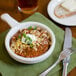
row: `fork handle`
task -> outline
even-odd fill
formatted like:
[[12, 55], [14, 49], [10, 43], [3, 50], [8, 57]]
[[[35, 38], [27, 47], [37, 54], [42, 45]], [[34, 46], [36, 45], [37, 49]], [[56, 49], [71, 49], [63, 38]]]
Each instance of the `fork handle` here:
[[61, 76], [67, 76], [67, 69], [68, 63], [63, 63], [63, 75]]
[[43, 72], [38, 76], [46, 76], [50, 70], [51, 71], [60, 61], [61, 60], [57, 60], [53, 65]]

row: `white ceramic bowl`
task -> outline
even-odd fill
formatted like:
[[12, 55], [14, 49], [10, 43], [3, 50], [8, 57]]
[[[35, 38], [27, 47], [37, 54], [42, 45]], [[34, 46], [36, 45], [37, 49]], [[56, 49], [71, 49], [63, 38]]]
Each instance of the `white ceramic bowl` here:
[[[22, 62], [20, 63], [24, 63], [31, 64], [40, 62], [46, 59], [50, 56], [54, 49], [55, 45], [55, 36], [52, 30], [50, 29], [45, 25], [41, 23], [37, 22], [28, 22], [20, 23], [15, 20], [7, 14], [2, 14], [1, 17], [1, 19], [5, 21], [12, 27], [10, 31], [8, 33], [5, 39], [5, 46], [7, 50], [7, 51], [11, 57], [17, 61]], [[47, 30], [50, 35], [52, 40], [52, 44], [48, 51], [40, 56], [31, 58], [26, 58], [18, 55], [13, 52], [10, 47], [10, 40], [13, 35], [18, 31], [21, 29], [28, 28], [30, 26], [38, 26], [46, 30]]]

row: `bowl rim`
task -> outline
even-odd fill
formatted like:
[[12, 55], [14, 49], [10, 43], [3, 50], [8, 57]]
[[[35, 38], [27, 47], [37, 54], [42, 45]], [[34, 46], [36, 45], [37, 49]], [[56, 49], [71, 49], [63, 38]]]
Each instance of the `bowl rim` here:
[[[39, 22], [30, 21], [21, 23], [22, 25], [24, 23], [26, 25], [27, 24], [34, 23], [32, 24], [37, 24], [41, 26], [47, 30], [48, 30], [51, 36], [52, 44], [50, 48], [47, 50], [49, 51], [47, 51], [41, 55], [36, 57], [28, 58], [20, 56], [14, 53], [11, 49], [8, 42], [11, 40], [8, 39], [10, 34], [14, 29], [18, 28], [18, 26], [13, 27], [7, 34], [5, 40], [5, 46], [7, 50], [7, 52], [13, 56], [14, 57], [16, 58], [14, 59], [18, 59], [22, 61], [27, 61], [25, 60], [30, 61], [40, 60], [42, 57], [46, 56], [45, 57], [49, 54], [50, 50], [52, 50], [54, 49], [56, 40], [55, 38], [55, 34], [54, 33], [48, 26], [44, 24]], [[21, 26], [20, 24], [19, 29]], [[52, 53], [54, 51], [50, 52]], [[23, 27], [25, 28], [27, 27]], [[18, 31], [18, 30], [17, 29], [17, 31]], [[15, 34], [15, 33], [14, 32], [14, 34]], [[10, 37], [10, 39], [11, 39], [11, 38]]]

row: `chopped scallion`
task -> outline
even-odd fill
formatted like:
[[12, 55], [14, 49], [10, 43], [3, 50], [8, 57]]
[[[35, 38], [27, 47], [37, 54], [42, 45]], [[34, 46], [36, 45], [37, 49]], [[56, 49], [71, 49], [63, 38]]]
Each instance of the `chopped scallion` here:
[[18, 38], [22, 39], [21, 38], [21, 35], [19, 33]]
[[28, 30], [31, 30], [32, 28], [32, 26], [28, 27]]
[[23, 35], [26, 39], [26, 34], [24, 33], [23, 34]]
[[28, 40], [32, 41], [32, 39], [28, 36], [26, 36], [26, 40]]
[[32, 44], [32, 41], [27, 41], [28, 46], [29, 45]]
[[36, 26], [32, 29], [36, 30], [37, 28], [37, 26]]
[[30, 47], [33, 48], [33, 44], [30, 44]]

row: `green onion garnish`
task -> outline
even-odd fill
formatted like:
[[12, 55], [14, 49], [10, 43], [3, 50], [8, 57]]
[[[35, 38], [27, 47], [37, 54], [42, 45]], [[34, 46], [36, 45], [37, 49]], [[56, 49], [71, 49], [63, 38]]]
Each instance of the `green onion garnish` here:
[[33, 48], [33, 44], [30, 44], [30, 47]]
[[33, 42], [29, 40], [28, 39], [26, 43], [29, 45], [33, 44], [31, 43]]
[[28, 30], [31, 30], [32, 28], [32, 26], [28, 27]]
[[37, 26], [36, 26], [32, 29], [36, 30], [37, 28]]
[[26, 39], [26, 34], [24, 33], [23, 34], [23, 35]]
[[28, 36], [26, 36], [26, 40], [28, 40], [32, 41], [32, 39]]
[[19, 33], [18, 38], [22, 39], [21, 38], [21, 35]]

